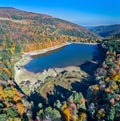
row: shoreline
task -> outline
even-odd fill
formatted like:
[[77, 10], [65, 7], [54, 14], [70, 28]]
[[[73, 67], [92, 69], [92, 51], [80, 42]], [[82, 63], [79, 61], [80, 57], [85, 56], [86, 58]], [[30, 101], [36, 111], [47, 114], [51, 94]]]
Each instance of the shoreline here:
[[[52, 51], [63, 47], [71, 44], [81, 44], [92, 45], [96, 45], [100, 43], [90, 43], [76, 42], [66, 42], [68, 43], [64, 43], [60, 45], [58, 45], [51, 47], [39, 50], [31, 51], [32, 52], [23, 53], [22, 57], [18, 62], [14, 64], [15, 75], [14, 76], [16, 82], [19, 83], [24, 80], [29, 80], [27, 79], [31, 80], [29, 79], [33, 80], [37, 77], [35, 77], [36, 74], [32, 72], [30, 72], [24, 69], [24, 65], [25, 65], [31, 61], [32, 60], [32, 56], [37, 55], [44, 54], [50, 51]], [[37, 75], [39, 75], [42, 73], [37, 73]], [[23, 74], [24, 78], [23, 80], [22, 76]]]
[[43, 54], [47, 53], [47, 52], [55, 50], [63, 47], [71, 44], [79, 44], [92, 45], [97, 45], [101, 43], [91, 43], [77, 42], [66, 42], [68, 43], [64, 43], [60, 45], [58, 45], [51, 47], [45, 48], [40, 50], [36, 50], [28, 52], [24, 52], [25, 57], [27, 54], [27, 56], [31, 56]]
[[71, 43], [66, 42], [68, 43], [64, 43], [60, 45], [58, 45], [51, 47], [46, 48], [38, 50], [36, 50], [28, 52], [24, 52], [25, 57], [27, 55], [28, 56], [32, 56], [42, 54], [44, 54], [50, 51], [52, 51], [63, 47], [70, 44]]
[[[37, 55], [44, 54], [50, 51], [52, 51], [63, 47], [70, 44], [71, 43], [66, 42], [68, 43], [62, 43], [64, 44], [53, 46], [54, 47], [45, 48], [40, 50], [30, 51], [32, 52], [23, 53], [22, 57], [19, 61], [14, 64], [14, 68], [15, 72], [14, 78], [17, 83], [20, 83], [22, 80], [21, 75], [24, 75], [26, 79], [30, 79], [30, 77], [32, 81], [33, 80], [32, 77], [33, 79], [36, 74], [32, 72], [30, 72], [25, 69], [24, 70], [24, 65], [25, 65], [31, 61], [32, 60], [32, 56]], [[40, 74], [39, 72], [38, 74]]]
[[81, 42], [70, 42], [70, 44], [78, 44], [91, 45], [97, 45], [101, 43], [93, 43]]

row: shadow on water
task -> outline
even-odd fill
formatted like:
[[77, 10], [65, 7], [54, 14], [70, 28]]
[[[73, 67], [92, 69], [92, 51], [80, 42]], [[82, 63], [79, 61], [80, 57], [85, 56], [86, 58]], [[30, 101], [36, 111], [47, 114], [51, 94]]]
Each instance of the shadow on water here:
[[[44, 70], [48, 70], [50, 68], [62, 68], [68, 66], [77, 66], [89, 60], [97, 61], [95, 60], [99, 58], [100, 58], [101, 53], [100, 50], [101, 52], [99, 45], [87, 45], [72, 44], [70, 45], [69, 45], [59, 49], [45, 53], [46, 54], [37, 55], [27, 64], [23, 67], [27, 70], [31, 72], [37, 73], [39, 72], [43, 72]], [[92, 59], [92, 56], [96, 56], [94, 57]]]
[[83, 79], [79, 82], [77, 81], [71, 84], [73, 90], [77, 91], [78, 92], [82, 92], [82, 93], [86, 99], [87, 91], [89, 86], [94, 84], [96, 83], [95, 80], [95, 75], [94, 75], [97, 69], [101, 64], [103, 61], [105, 57], [105, 53], [103, 52], [99, 46], [98, 45], [98, 49], [100, 49], [100, 53], [99, 53], [95, 51], [94, 52], [92, 59], [92, 61], [88, 61], [84, 63], [79, 66], [81, 70], [85, 72], [89, 75], [88, 77]]

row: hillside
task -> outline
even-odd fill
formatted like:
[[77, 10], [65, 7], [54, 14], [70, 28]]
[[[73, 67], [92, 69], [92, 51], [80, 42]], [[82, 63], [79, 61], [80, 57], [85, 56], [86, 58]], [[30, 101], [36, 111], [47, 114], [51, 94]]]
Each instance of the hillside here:
[[[120, 119], [120, 82], [120, 33], [110, 39], [107, 39], [100, 43], [101, 49], [103, 49], [105, 53], [105, 59], [97, 65], [90, 62], [93, 66], [89, 67], [88, 62], [81, 65], [81, 69], [74, 71], [64, 71], [56, 75], [55, 77], [51, 75], [46, 78], [41, 84], [41, 80], [37, 80], [33, 87], [32, 85], [33, 91], [31, 88], [31, 80], [22, 81], [22, 83], [18, 85], [14, 77], [14, 67], [18, 68], [18, 71], [21, 71], [18, 64], [16, 67], [15, 63], [19, 61], [21, 57], [22, 52], [35, 50], [64, 43], [68, 41], [98, 42], [99, 38], [95, 35], [84, 28], [69, 22], [54, 18], [50, 16], [45, 15], [26, 12], [22, 11], [12, 8], [0, 8], [0, 121], [65, 121], [104, 121], [119, 121]], [[99, 69], [96, 69], [98, 66], [99, 65]], [[22, 60], [25, 61], [26, 59]]]
[[109, 37], [113, 35], [120, 34], [120, 24], [115, 24], [115, 25], [101, 26], [92, 27], [88, 27], [88, 29], [94, 33], [95, 33], [100, 36], [105, 38]]
[[[46, 15], [42, 14], [38, 14], [24, 11], [13, 8], [5, 7], [0, 7], [0, 37], [1, 41], [0, 45], [2, 45], [4, 39], [8, 38], [14, 42], [15, 43], [19, 42], [20, 44], [24, 46], [24, 51], [29, 51], [39, 49], [58, 44], [63, 43], [69, 40], [73, 41], [83, 41], [96, 42], [99, 38], [94, 34], [88, 30], [82, 27], [72, 23], [56, 18]], [[29, 49], [28, 47], [29, 45]]]
[[[35, 50], [39, 50], [43, 48], [52, 47], [50, 46], [60, 45], [61, 43], [65, 43], [68, 41], [73, 41], [92, 42], [98, 42], [100, 39], [95, 35], [86, 29], [75, 24], [59, 19], [46, 15], [22, 11], [14, 8], [4, 7], [0, 7], [0, 56], [0, 68], [4, 73], [5, 74], [1, 73], [1, 75], [0, 79], [4, 79], [6, 80], [10, 79], [14, 76], [13, 61], [14, 60], [18, 61], [18, 57], [17, 56], [15, 60], [15, 57], [23, 52], [27, 52]], [[6, 75], [6, 68], [8, 69], [7, 71], [8, 75]], [[14, 59], [11, 58], [14, 56]]]

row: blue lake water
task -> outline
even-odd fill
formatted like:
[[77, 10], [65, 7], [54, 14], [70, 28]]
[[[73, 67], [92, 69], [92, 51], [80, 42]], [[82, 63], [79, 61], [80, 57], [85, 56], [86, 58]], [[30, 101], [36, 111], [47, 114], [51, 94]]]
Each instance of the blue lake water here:
[[26, 68], [27, 70], [35, 73], [44, 71], [45, 70], [49, 70], [47, 69], [52, 68], [56, 67], [60, 68], [68, 66], [79, 66], [84, 63], [90, 60], [97, 61], [101, 59], [103, 53], [102, 53], [100, 48], [99, 45], [95, 45], [79, 44], [71, 44], [69, 45], [68, 45], [59, 49], [46, 53], [47, 54], [38, 55], [34, 57], [33, 58], [28, 64], [24, 66], [25, 70]]

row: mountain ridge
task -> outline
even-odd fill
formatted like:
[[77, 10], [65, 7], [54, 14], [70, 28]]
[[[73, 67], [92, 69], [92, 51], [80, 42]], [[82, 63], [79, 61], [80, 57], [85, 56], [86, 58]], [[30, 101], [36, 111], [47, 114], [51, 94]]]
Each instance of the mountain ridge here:
[[105, 38], [118, 34], [120, 34], [120, 24], [115, 24], [111, 25], [104, 25], [92, 27], [88, 27], [88, 29], [94, 33], [95, 33], [100, 36]]
[[[9, 12], [9, 10], [12, 11], [10, 10], [15, 11], [17, 11], [25, 13], [34, 14], [37, 16], [38, 15], [43, 15], [47, 16], [52, 17], [52, 16], [46, 14], [42, 14], [38, 13], [30, 12], [23, 10], [12, 7], [0, 7], [0, 11], [3, 10], [1, 11], [5, 12], [4, 15], [5, 15], [9, 14], [6, 12]], [[11, 14], [12, 14], [12, 13], [11, 12]], [[15, 13], [14, 12], [14, 14], [15, 14]]]
[[[47, 14], [35, 13], [35, 12], [29, 12], [24, 10], [20, 10], [12, 7], [0, 7], [0, 12], [1, 12], [2, 9], [4, 13], [3, 14], [0, 13], [0, 17], [5, 17], [6, 16], [6, 18], [11, 18], [14, 19], [13, 14], [15, 14], [15, 13], [8, 13], [9, 12], [9, 10], [12, 10], [17, 12], [24, 12], [22, 13], [23, 16], [23, 18], [20, 19], [30, 19], [26, 17], [26, 18], [25, 17], [24, 14], [26, 15], [26, 14], [31, 14], [35, 16], [32, 16], [32, 17], [37, 17], [37, 16], [47, 17], [47, 18], [54, 18], [54, 19], [57, 19], [61, 21], [69, 23], [75, 26], [83, 27], [77, 24], [74, 23], [66, 20], [64, 20], [59, 18], [57, 18], [50, 15], [47, 15]], [[8, 14], [10, 14], [9, 16]], [[1, 16], [2, 14], [3, 16]], [[15, 18], [16, 20], [17, 18]], [[23, 13], [25, 13], [23, 14]], [[37, 18], [36, 18], [37, 19]], [[84, 28], [84, 27], [83, 28]]]

